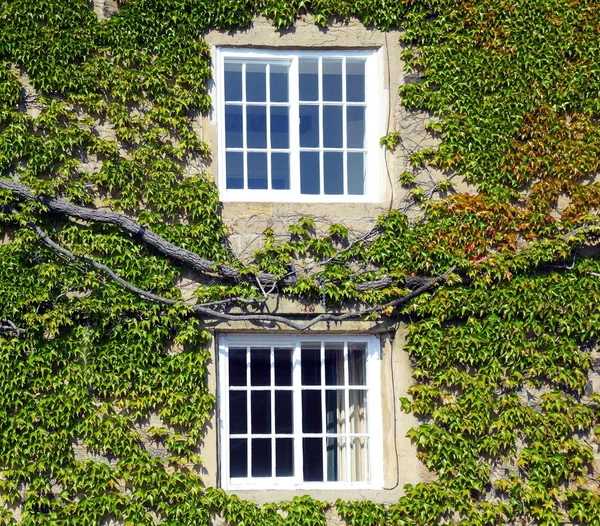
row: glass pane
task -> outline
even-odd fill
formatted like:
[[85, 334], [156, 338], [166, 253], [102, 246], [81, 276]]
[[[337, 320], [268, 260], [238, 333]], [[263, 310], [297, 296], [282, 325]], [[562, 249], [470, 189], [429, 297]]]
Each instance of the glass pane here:
[[247, 427], [247, 391], [229, 391], [229, 418], [230, 434], [244, 434], [248, 432]]
[[342, 101], [342, 59], [323, 59], [323, 101]]
[[364, 153], [350, 152], [348, 154], [347, 166], [348, 178], [348, 195], [365, 195], [365, 172]]
[[348, 342], [348, 349], [349, 371], [349, 385], [366, 385], [366, 343]]
[[247, 156], [248, 180], [248, 189], [268, 189], [267, 157], [267, 153], [248, 152]]
[[299, 111], [300, 117], [300, 146], [306, 148], [319, 147], [319, 107], [311, 105], [300, 105]]
[[253, 102], [266, 102], [266, 64], [260, 64], [246, 63], [246, 100]]
[[323, 463], [322, 440], [321, 438], [303, 438], [303, 469], [304, 481], [323, 481]]
[[349, 395], [349, 425], [351, 433], [367, 433], [367, 409], [366, 411], [367, 392], [363, 390], [350, 390]]
[[227, 101], [242, 101], [242, 64], [230, 63], [226, 62], [224, 66], [225, 99]]
[[275, 378], [275, 386], [292, 386], [292, 349], [274, 349], [274, 356]]
[[366, 438], [359, 438], [355, 437], [351, 439], [351, 447], [350, 451], [351, 461], [351, 481], [366, 481], [369, 479], [368, 464], [367, 465], [368, 451], [367, 446], [368, 442]]
[[327, 451], [327, 481], [345, 481], [346, 477], [345, 464], [346, 466], [345, 453], [345, 445], [346, 441], [345, 438], [331, 438], [327, 438], [327, 443], [326, 447]]
[[299, 59], [299, 96], [301, 101], [314, 101], [318, 100], [318, 59]]
[[270, 109], [271, 115], [270, 114], [271, 123], [270, 121], [271, 129], [271, 147], [275, 149], [285, 149], [289, 148], [289, 107], [272, 106]]
[[350, 102], [365, 102], [365, 61], [361, 59], [348, 59], [346, 65], [346, 100]]
[[325, 371], [326, 385], [344, 385], [344, 362], [343, 343], [339, 343], [325, 343]]
[[270, 100], [273, 102], [288, 102], [288, 66], [286, 65], [270, 64]]
[[348, 148], [364, 148], [365, 130], [365, 108], [362, 106], [347, 106], [347, 144]]
[[323, 106], [323, 143], [325, 148], [339, 148], [343, 147], [343, 132], [342, 128], [343, 124], [343, 115], [342, 106]]
[[230, 439], [230, 478], [241, 477], [247, 477], [248, 474], [247, 469], [248, 462], [247, 439]]
[[228, 148], [243, 148], [242, 123], [242, 106], [226, 105], [225, 112], [225, 124], [226, 146]]
[[294, 476], [294, 466], [293, 439], [289, 438], [278, 438], [276, 441], [276, 476], [279, 477]]
[[346, 426], [345, 423], [345, 391], [341, 390], [326, 390], [326, 433], [345, 433]]
[[322, 433], [322, 419], [321, 396], [321, 390], [302, 390], [302, 433]]
[[289, 434], [293, 433], [293, 404], [292, 391], [275, 391], [275, 433], [280, 434]]
[[251, 467], [252, 477], [272, 477], [271, 440], [268, 438], [259, 438], [257, 439], [252, 439], [252, 454]]
[[321, 369], [320, 346], [319, 344], [311, 344], [307, 345], [303, 344], [301, 352], [301, 371], [302, 385], [321, 385]]
[[301, 190], [301, 194], [320, 194], [320, 156], [319, 152], [300, 152]]
[[343, 194], [343, 152], [324, 152], [324, 193], [328, 195], [339, 195]]
[[251, 386], [265, 386], [270, 385], [270, 349], [262, 349], [252, 348], [250, 357], [251, 365]]
[[229, 350], [229, 386], [245, 386], [247, 379], [246, 375], [247, 367], [246, 348], [236, 349], [233, 348]]
[[246, 118], [247, 132], [247, 148], [267, 148], [266, 121], [266, 106], [247, 106], [246, 110], [247, 112]]
[[271, 153], [271, 181], [272, 189], [277, 190], [290, 190], [290, 168], [289, 153]]
[[271, 433], [271, 395], [270, 391], [253, 391], [251, 394], [251, 434], [266, 434]]
[[243, 152], [226, 152], [226, 189], [243, 189], [244, 185]]

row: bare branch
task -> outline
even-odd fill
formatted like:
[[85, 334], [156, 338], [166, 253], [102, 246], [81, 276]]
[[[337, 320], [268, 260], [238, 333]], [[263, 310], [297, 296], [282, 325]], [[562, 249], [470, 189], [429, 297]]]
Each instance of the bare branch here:
[[17, 327], [11, 320], [7, 319], [0, 319], [0, 335], [5, 334], [11, 334], [17, 337], [19, 337], [25, 333], [25, 329]]
[[[111, 269], [105, 265], [85, 256], [78, 256], [55, 242], [41, 229], [36, 225], [30, 222], [29, 226], [44, 244], [69, 261], [79, 261], [90, 267], [101, 270], [126, 289], [146, 299], [160, 303], [172, 305], [177, 304], [188, 306], [197, 315], [201, 315], [212, 319], [230, 321], [249, 321], [263, 323], [278, 323], [299, 331], [305, 330], [321, 322], [339, 322], [353, 318], [359, 318], [370, 313], [383, 311], [405, 303], [417, 296], [431, 289], [436, 285], [445, 281], [454, 268], [450, 269], [445, 273], [424, 283], [417, 289], [393, 301], [361, 310], [351, 311], [342, 314], [326, 313], [318, 315], [305, 323], [297, 322], [284, 316], [265, 313], [255, 314], [234, 314], [218, 311], [211, 308], [218, 305], [223, 306], [226, 302], [214, 302], [202, 304], [196, 304], [186, 301], [167, 298], [139, 288], [120, 277]], [[231, 303], [237, 302], [238, 298], [232, 298]]]

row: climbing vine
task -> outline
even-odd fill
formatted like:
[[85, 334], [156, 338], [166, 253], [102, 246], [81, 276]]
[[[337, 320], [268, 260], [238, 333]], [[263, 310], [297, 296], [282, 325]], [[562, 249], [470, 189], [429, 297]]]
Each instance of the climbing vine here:
[[[233, 525], [323, 525], [334, 510], [351, 525], [426, 525], [577, 524], [600, 525], [599, 483], [594, 469], [600, 402], [593, 380], [600, 326], [599, 189], [600, 145], [600, 10], [593, 0], [123, 0], [109, 17], [99, 19], [85, 0], [0, 0], [0, 523], [97, 525], [113, 519], [128, 524], [209, 524], [216, 516]], [[230, 252], [213, 177], [206, 169], [211, 154], [194, 125], [209, 109], [210, 52], [202, 36], [209, 29], [233, 30], [249, 26], [257, 14], [270, 18], [276, 31], [309, 14], [320, 27], [353, 16], [381, 31], [401, 27], [404, 65], [412, 80], [401, 87], [402, 104], [433, 116], [426, 129], [441, 139], [439, 147], [408, 152], [412, 168], [399, 176], [412, 206], [421, 210], [416, 221], [396, 209], [380, 217], [374, 230], [356, 238], [341, 223], [318, 235], [310, 218], [291, 225], [289, 240], [281, 242], [266, 230], [264, 246], [243, 264]], [[274, 294], [326, 305], [325, 319], [341, 319], [334, 309], [352, 301], [362, 306], [354, 315], [374, 319], [391, 315], [406, 322], [414, 383], [400, 407], [421, 419], [410, 435], [435, 481], [406, 487], [398, 503], [387, 506], [366, 501], [325, 503], [301, 496], [290, 502], [260, 506], [202, 484], [200, 446], [215, 405], [206, 377], [211, 337], [204, 320], [261, 315], [261, 305]], [[177, 280], [192, 270], [199, 285], [192, 301], [183, 298]], [[431, 167], [449, 175], [426, 192], [418, 175]], [[404, 148], [402, 135], [394, 131], [380, 141], [389, 150]], [[466, 178], [478, 193], [454, 193], [454, 177]], [[88, 452], [84, 461], [73, 455], [77, 447]]]

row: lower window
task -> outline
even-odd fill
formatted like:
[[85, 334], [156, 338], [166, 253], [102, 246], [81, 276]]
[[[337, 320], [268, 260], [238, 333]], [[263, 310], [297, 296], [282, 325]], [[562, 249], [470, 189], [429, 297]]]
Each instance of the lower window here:
[[372, 336], [308, 336], [301, 338], [286, 336], [259, 337], [246, 335], [221, 337], [219, 359], [219, 399], [221, 442], [221, 478], [223, 487], [236, 488], [378, 487], [382, 485], [382, 457], [379, 339]]

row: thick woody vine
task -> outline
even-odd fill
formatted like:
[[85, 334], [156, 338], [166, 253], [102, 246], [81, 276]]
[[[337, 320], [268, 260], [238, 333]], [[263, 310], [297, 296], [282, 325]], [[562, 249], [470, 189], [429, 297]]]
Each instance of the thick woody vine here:
[[[599, 405], [593, 379], [600, 319], [600, 262], [597, 256], [599, 185], [600, 10], [587, 0], [365, 1], [124, 0], [113, 15], [100, 21], [87, 3], [79, 0], [0, 0], [0, 519], [5, 524], [99, 524], [112, 518], [128, 524], [208, 524], [217, 515], [230, 524], [325, 524], [325, 513], [336, 513], [355, 526], [379, 524], [600, 524], [600, 497], [594, 462]], [[289, 240], [280, 242], [269, 232], [252, 262], [242, 265], [229, 251], [216, 188], [205, 168], [211, 153], [193, 128], [198, 115], [209, 111], [210, 55], [202, 36], [210, 28], [229, 30], [248, 26], [260, 13], [273, 20], [274, 31], [307, 16], [322, 27], [355, 16], [381, 30], [402, 27], [405, 60], [408, 81], [401, 91], [404, 106], [432, 114], [428, 129], [442, 139], [439, 148], [414, 151], [397, 132], [382, 139], [383, 147], [405, 149], [413, 167], [398, 178], [408, 189], [406, 207], [380, 217], [375, 230], [357, 238], [341, 224], [318, 236], [309, 218], [291, 226]], [[215, 404], [204, 377], [210, 354], [205, 321], [234, 318], [278, 323], [301, 331], [317, 321], [390, 317], [406, 322], [415, 383], [401, 407], [422, 419], [410, 435], [436, 481], [404, 488], [404, 497], [389, 507], [365, 501], [325, 503], [304, 496], [278, 505], [258, 506], [202, 484], [199, 445]], [[269, 310], [267, 299], [275, 294], [324, 305], [327, 313], [292, 319]], [[199, 285], [192, 301], [184, 300], [176, 284], [184, 271], [192, 270]], [[478, 194], [453, 193], [453, 177], [464, 177], [478, 189]], [[167, 456], [157, 457], [145, 449], [141, 435], [162, 445]], [[422, 185], [432, 167], [448, 173], [448, 180]], [[422, 208], [420, 220], [410, 222], [404, 213], [409, 206]], [[165, 425], [143, 430], [149, 415], [158, 415]], [[76, 444], [89, 450], [89, 460], [74, 459]]]

